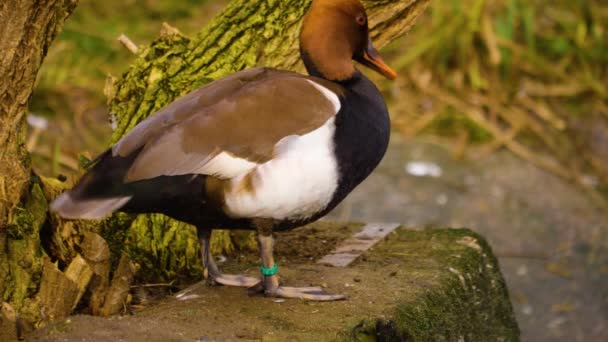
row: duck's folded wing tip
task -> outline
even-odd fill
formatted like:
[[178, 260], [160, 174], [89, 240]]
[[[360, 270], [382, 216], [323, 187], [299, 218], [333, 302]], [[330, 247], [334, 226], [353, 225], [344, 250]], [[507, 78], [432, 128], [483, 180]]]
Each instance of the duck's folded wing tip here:
[[52, 202], [50, 209], [65, 218], [72, 219], [101, 219], [106, 217], [124, 206], [133, 196], [92, 199], [76, 199], [71, 196], [70, 192], [65, 192]]

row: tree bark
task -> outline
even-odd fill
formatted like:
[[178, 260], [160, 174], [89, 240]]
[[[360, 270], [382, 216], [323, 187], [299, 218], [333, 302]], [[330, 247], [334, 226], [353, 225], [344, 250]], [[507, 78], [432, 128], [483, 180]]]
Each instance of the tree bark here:
[[[293, 0], [234, 0], [211, 23], [192, 39], [176, 34], [166, 34], [146, 48], [140, 50], [138, 58], [120, 80], [108, 88], [109, 103], [117, 124], [111, 142], [116, 141], [151, 113], [161, 108], [176, 98], [211, 81], [243, 69], [258, 66], [267, 66], [290, 70], [304, 71], [299, 56], [298, 38], [301, 20], [311, 1]], [[372, 38], [376, 47], [382, 47], [409, 30], [428, 4], [429, 0], [362, 0], [368, 11]]]
[[29, 159], [25, 146], [26, 123], [25, 116], [27, 105], [32, 93], [38, 71], [50, 45], [66, 19], [76, 6], [78, 0], [12, 0], [0, 2], [0, 21], [2, 25], [0, 32], [0, 74], [1, 79], [0, 86], [0, 227], [7, 225], [12, 220], [12, 214], [17, 207], [30, 179], [30, 166]]
[[10, 302], [18, 312], [24, 311], [40, 276], [42, 265], [39, 231], [45, 221], [47, 208], [46, 200], [39, 185], [31, 182], [30, 160], [25, 147], [26, 127], [26, 109], [33, 90], [37, 73], [50, 45], [66, 19], [77, 5], [78, 0], [11, 0], [0, 2], [0, 69], [0, 293], [2, 301]]

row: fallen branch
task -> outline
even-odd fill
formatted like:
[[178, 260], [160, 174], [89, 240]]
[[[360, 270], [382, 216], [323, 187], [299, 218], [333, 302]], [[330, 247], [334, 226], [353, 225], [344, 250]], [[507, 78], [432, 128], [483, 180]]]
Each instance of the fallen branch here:
[[136, 44], [125, 35], [123, 34], [121, 34], [117, 39], [121, 44], [134, 54], [137, 54], [139, 50], [139, 49]]

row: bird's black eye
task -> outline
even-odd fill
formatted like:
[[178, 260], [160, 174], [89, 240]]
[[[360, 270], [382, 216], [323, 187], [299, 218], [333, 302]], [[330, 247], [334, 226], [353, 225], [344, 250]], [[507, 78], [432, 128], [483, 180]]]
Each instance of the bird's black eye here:
[[367, 24], [367, 19], [365, 15], [366, 14], [361, 13], [357, 15], [356, 20], [357, 24], [361, 26], [363, 26]]

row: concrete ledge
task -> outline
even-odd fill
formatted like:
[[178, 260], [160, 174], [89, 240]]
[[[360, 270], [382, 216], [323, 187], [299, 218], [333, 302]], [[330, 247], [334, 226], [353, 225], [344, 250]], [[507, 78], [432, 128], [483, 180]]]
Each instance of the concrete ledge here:
[[482, 237], [467, 229], [411, 231], [400, 229], [385, 243], [369, 254], [368, 262], [403, 264], [403, 271], [409, 275], [409, 280], [404, 280], [409, 292], [401, 294], [389, 310], [387, 317], [367, 319], [358, 334], [361, 337], [382, 337], [387, 340], [442, 341], [519, 341], [519, 331], [509, 298], [505, 283], [500, 272], [497, 261], [487, 243]]
[[[333, 340], [386, 341], [518, 341], [519, 333], [503, 278], [490, 248], [482, 237], [467, 229], [417, 231], [397, 228], [347, 267], [332, 267], [315, 263], [362, 230], [362, 225], [320, 223], [280, 235], [277, 247], [277, 256], [283, 283], [290, 286], [321, 285], [329, 292], [347, 294], [348, 301], [319, 303], [248, 296], [244, 289], [234, 288], [197, 286], [186, 301], [170, 297], [133, 315], [107, 319], [85, 316], [76, 316], [35, 333], [31, 340], [150, 341], [230, 341], [234, 340], [269, 341], [329, 341]], [[232, 272], [245, 270], [253, 276], [257, 273], [258, 259], [253, 254], [240, 256], [239, 261], [229, 261], [221, 265], [224, 270]]]

